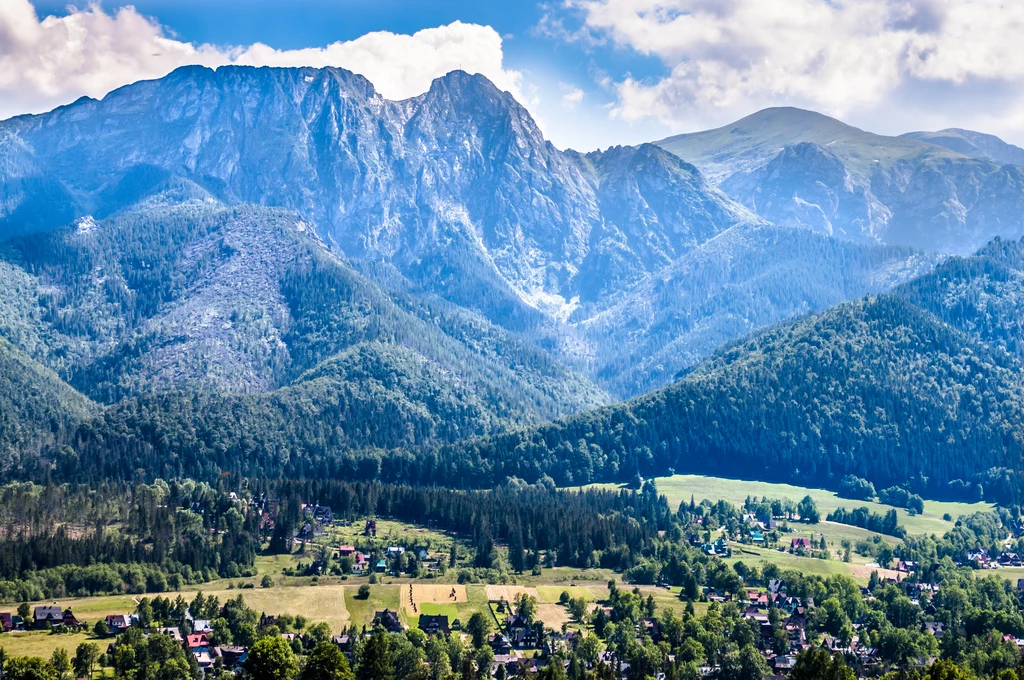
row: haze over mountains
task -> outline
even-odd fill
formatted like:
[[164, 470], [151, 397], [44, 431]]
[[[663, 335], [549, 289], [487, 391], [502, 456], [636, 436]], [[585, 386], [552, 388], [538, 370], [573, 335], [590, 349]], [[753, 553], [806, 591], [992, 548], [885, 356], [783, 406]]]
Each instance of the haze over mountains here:
[[[6, 475], [32, 477], [49, 468], [62, 475], [173, 474], [344, 474], [428, 480], [449, 473], [483, 485], [506, 473], [535, 478], [577, 454], [523, 454], [524, 466], [495, 468], [458, 448], [466, 437], [492, 436], [644, 394], [687, 376], [665, 394], [736, 393], [737, 435], [758, 437], [739, 423], [792, 389], [806, 365], [769, 380], [764, 368], [793, 353], [792, 338], [843, 333], [828, 324], [842, 317], [874, 358], [914, 348], [891, 344], [889, 318], [950, 352], [952, 364], [924, 352], [872, 376], [890, 400], [913, 367], [930, 364], [899, 397], [936, 405], [929, 386], [974, 353], [994, 352], [975, 387], [1009, 394], [997, 417], [960, 418], [963, 442], [989, 451], [915, 485], [939, 493], [955, 478], [970, 488], [991, 469], [1010, 469], [1016, 430], [1018, 334], [1009, 318], [1021, 304], [1014, 272], [967, 327], [964, 309], [933, 298], [871, 298], [734, 345], [725, 356], [715, 349], [758, 330], [915, 281], [919, 289], [948, 254], [970, 254], [996, 237], [1014, 241], [1024, 235], [1024, 169], [1013, 165], [1017, 148], [966, 130], [882, 138], [808, 111], [766, 110], [725, 128], [588, 154], [559, 150], [546, 141], [526, 109], [482, 77], [454, 71], [411, 100], [387, 101], [365, 79], [341, 69], [188, 68], [107, 95], [0, 123], [0, 376], [21, 393], [6, 411], [0, 435]], [[894, 460], [882, 474], [909, 482], [925, 447], [845, 433], [801, 451], [800, 468], [827, 484], [841, 470], [858, 471], [876, 444]], [[653, 447], [649, 455], [611, 453], [559, 482], [612, 478], [667, 462]], [[747, 460], [762, 448], [701, 447], [718, 425], [703, 424], [681, 450]], [[674, 403], [664, 423], [701, 422], [693, 407]], [[857, 463], [835, 463], [832, 449], [842, 441]], [[793, 421], [821, 432], [822, 424], [809, 415]], [[793, 403], [817, 402], [822, 395], [794, 394]], [[685, 468], [687, 456], [674, 451], [671, 466]], [[756, 374], [758, 391], [743, 387]]]

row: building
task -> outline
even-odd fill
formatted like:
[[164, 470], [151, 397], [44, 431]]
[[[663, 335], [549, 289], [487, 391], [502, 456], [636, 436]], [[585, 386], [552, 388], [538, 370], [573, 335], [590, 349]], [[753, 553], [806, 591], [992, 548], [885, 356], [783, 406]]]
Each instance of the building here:
[[341, 545], [339, 548], [339, 556], [343, 557], [355, 555], [355, 547], [351, 545]]
[[389, 632], [393, 633], [402, 631], [403, 627], [396, 612], [385, 609], [386, 610], [376, 612], [373, 621], [375, 627], [379, 625]]
[[44, 627], [48, 624], [51, 626], [63, 624], [64, 618], [63, 612], [59, 606], [52, 605], [50, 606], [38, 606], [34, 608], [33, 622], [35, 627], [40, 628]]
[[0, 629], [3, 632], [9, 632], [13, 630], [13, 626], [12, 615], [8, 612], [0, 612]]
[[189, 650], [195, 654], [197, 654], [210, 651], [210, 644], [209, 639], [206, 633], [195, 633], [187, 635], [186, 644]]
[[450, 631], [448, 615], [429, 615], [421, 614], [419, 618], [418, 627], [429, 635], [448, 635]]

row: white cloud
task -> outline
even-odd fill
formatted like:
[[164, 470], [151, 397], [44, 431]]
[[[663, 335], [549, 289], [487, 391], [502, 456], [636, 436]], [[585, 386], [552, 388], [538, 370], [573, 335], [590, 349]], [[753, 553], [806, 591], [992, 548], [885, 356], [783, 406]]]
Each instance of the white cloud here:
[[27, 112], [39, 112], [84, 96], [100, 97], [119, 86], [139, 80], [159, 77], [184, 64], [200, 64], [213, 67], [228, 64], [287, 66], [341, 66], [366, 76], [385, 97], [399, 100], [427, 90], [432, 79], [458, 68], [485, 75], [501, 88], [522, 96], [521, 74], [503, 67], [502, 37], [491, 27], [458, 22], [405, 35], [386, 32], [369, 33], [351, 41], [334, 43], [323, 48], [277, 50], [259, 43], [248, 46], [225, 47], [192, 44], [175, 39], [161, 25], [128, 6], [108, 15], [97, 4], [83, 10], [71, 9], [67, 16], [39, 18], [29, 0], [0, 0], [0, 118]]
[[561, 102], [566, 108], [574, 109], [583, 99], [586, 93], [580, 88], [570, 84], [560, 83], [560, 88], [562, 92]]
[[[1024, 3], [987, 0], [565, 0], [570, 14], [552, 12], [541, 24], [561, 28], [572, 13], [579, 17], [579, 27], [562, 31], [577, 41], [581, 32], [590, 34], [592, 43], [603, 41], [661, 60], [669, 74], [652, 79], [621, 76], [616, 79], [617, 102], [612, 115], [628, 121], [652, 118], [683, 129], [727, 120], [765, 106], [787, 104], [811, 107], [837, 116], [872, 121], [884, 127], [898, 121], [928, 120], [935, 124], [982, 120], [1001, 132], [1024, 137], [1024, 110], [1019, 106], [1024, 78], [1024, 51], [1018, 43], [1024, 32]], [[973, 107], [965, 106], [964, 97], [980, 97]], [[995, 114], [990, 107], [998, 103], [1003, 108]]]

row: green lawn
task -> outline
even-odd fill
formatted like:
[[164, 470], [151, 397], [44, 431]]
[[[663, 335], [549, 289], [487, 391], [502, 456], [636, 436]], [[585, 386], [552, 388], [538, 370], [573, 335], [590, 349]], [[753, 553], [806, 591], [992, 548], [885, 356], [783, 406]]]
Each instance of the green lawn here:
[[66, 650], [70, 657], [74, 657], [75, 651], [78, 645], [83, 642], [93, 642], [99, 646], [101, 653], [105, 651], [110, 640], [94, 639], [91, 634], [81, 633], [54, 635], [44, 631], [32, 631], [30, 632], [13, 632], [0, 635], [0, 647], [7, 656], [35, 656], [49, 659], [55, 649], [62, 648]]
[[[370, 589], [370, 597], [362, 600], [358, 595], [357, 587], [345, 588], [345, 605], [350, 617], [350, 622], [360, 626], [365, 625], [369, 627], [372, 623], [375, 612], [387, 609], [398, 612], [401, 619], [405, 618], [399, 604], [399, 594], [400, 586], [394, 585], [372, 585]], [[408, 621], [402, 621], [408, 625]]]
[[[834, 492], [785, 484], [737, 480], [696, 475], [676, 475], [671, 477], [660, 477], [655, 480], [659, 493], [666, 496], [672, 509], [676, 509], [681, 502], [689, 502], [692, 496], [698, 503], [705, 498], [714, 501], [722, 499], [740, 506], [749, 495], [798, 501], [808, 495], [814, 499], [823, 516], [839, 507], [850, 509], [867, 506], [872, 512], [883, 514], [893, 507], [884, 504], [839, 498]], [[958, 516], [975, 512], [992, 510], [993, 505], [984, 503], [969, 504], [926, 500], [924, 515], [912, 516], [903, 509], [897, 509], [901, 523], [910, 534], [933, 534], [941, 535], [953, 527], [953, 523], [941, 519], [946, 512], [955, 520]], [[615, 485], [593, 485], [600, 487], [612, 487]]]

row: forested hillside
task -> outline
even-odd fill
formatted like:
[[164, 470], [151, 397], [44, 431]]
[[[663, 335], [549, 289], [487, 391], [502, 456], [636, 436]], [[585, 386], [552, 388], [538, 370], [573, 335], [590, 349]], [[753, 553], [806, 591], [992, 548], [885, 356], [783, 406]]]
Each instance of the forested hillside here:
[[[926, 276], [895, 293], [840, 305], [820, 315], [789, 323], [724, 348], [675, 385], [627, 403], [523, 432], [513, 433], [451, 449], [448, 453], [497, 477], [513, 475], [531, 479], [547, 473], [563, 485], [676, 471], [699, 472], [836, 487], [844, 475], [855, 474], [879, 485], [908, 484], [916, 491], [939, 497], [1008, 499], [1020, 497], [1024, 464], [1024, 386], [1020, 362], [998, 345], [1012, 346], [1013, 322], [995, 323], [1000, 311], [1021, 304], [1016, 286], [990, 286], [992, 271], [1005, 282], [1007, 268], [1019, 261], [1020, 244], [994, 244], [977, 258], [950, 261], [936, 276]], [[950, 317], [966, 328], [967, 320], [988, 319], [967, 334], [921, 307], [958, 310]], [[955, 304], [941, 294], [947, 287], [986, 290], [990, 296], [966, 294]], [[963, 275], [959, 287], [950, 282], [950, 272]], [[981, 341], [990, 337], [1000, 341], [994, 347]]]
[[76, 424], [97, 410], [89, 400], [64, 383], [51, 371], [40, 365], [0, 337], [0, 474], [7, 478], [25, 475], [22, 464], [27, 462], [33, 472], [36, 459], [44, 449], [50, 451], [62, 444]]

